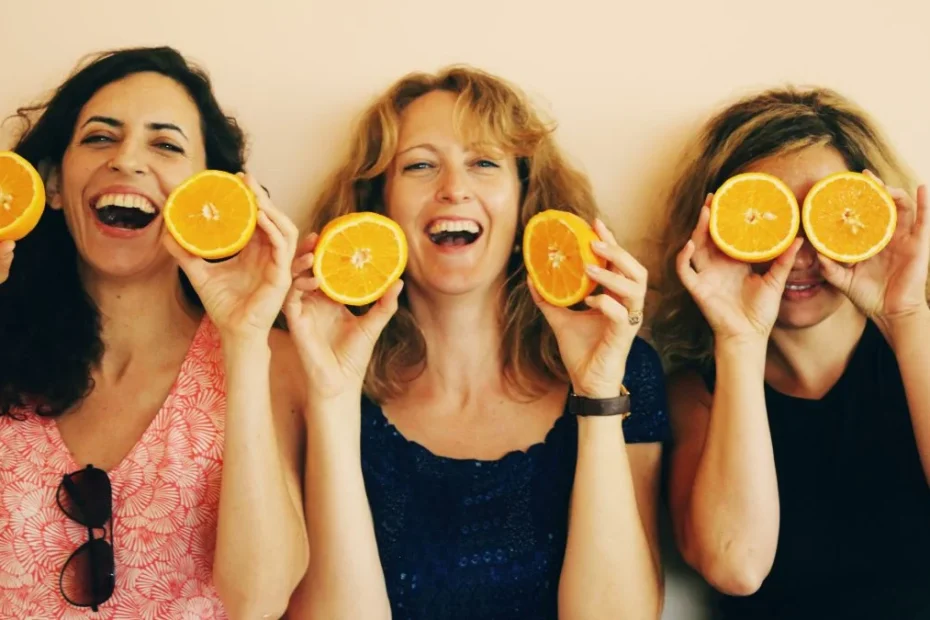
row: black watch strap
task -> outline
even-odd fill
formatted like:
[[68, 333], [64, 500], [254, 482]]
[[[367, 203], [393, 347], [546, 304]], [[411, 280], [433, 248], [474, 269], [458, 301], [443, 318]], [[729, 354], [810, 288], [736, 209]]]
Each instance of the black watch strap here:
[[611, 398], [601, 399], [596, 399], [579, 396], [572, 392], [569, 396], [568, 408], [571, 414], [579, 416], [609, 416], [620, 415], [625, 418], [630, 415], [631, 409], [631, 405], [630, 394], [624, 388], [619, 396]]

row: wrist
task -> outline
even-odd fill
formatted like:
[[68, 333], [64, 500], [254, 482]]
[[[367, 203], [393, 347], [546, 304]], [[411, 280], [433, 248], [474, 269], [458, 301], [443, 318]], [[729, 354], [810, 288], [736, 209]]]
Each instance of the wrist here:
[[237, 357], [254, 357], [259, 358], [259, 356], [270, 355], [269, 333], [256, 332], [224, 332], [220, 331], [220, 338], [221, 345], [224, 355], [228, 359], [233, 359]]
[[923, 342], [930, 333], [930, 307], [923, 305], [913, 311], [903, 312], [890, 316], [875, 316], [873, 320], [893, 350], [907, 343], [914, 342]]

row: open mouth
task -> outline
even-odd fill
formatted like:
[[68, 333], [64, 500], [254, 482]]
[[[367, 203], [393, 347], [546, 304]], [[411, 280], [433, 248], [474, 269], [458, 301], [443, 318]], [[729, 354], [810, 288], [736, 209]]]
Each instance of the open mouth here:
[[432, 221], [427, 227], [425, 232], [433, 243], [442, 247], [466, 246], [475, 243], [482, 235], [483, 229], [476, 221], [468, 220], [437, 219]]
[[99, 221], [106, 226], [130, 230], [136, 230], [144, 228], [150, 224], [157, 218], [159, 211], [149, 199], [137, 194], [119, 194], [112, 193], [102, 195], [93, 203], [92, 209]]

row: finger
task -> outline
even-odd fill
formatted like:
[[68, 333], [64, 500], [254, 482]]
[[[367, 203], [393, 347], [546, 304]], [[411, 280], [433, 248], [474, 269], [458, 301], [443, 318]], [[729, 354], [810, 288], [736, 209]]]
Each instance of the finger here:
[[898, 220], [896, 226], [896, 234], [909, 234], [914, 233], [917, 214], [917, 206], [914, 200], [908, 192], [900, 188], [894, 188], [888, 187], [887, 191], [894, 201], [896, 206]]
[[559, 323], [560, 316], [559, 311], [560, 309], [552, 305], [541, 296], [531, 280], [527, 277], [527, 285], [534, 302], [539, 309], [550, 326], [556, 327]]
[[678, 254], [676, 261], [676, 270], [682, 283], [686, 290], [693, 293], [698, 283], [698, 275], [690, 262], [695, 251], [695, 246], [693, 241], [689, 240]]
[[823, 275], [827, 282], [845, 294], [848, 291], [852, 276], [852, 271], [850, 267], [841, 264], [823, 255], [818, 253], [821, 274]]
[[188, 277], [192, 284], [199, 284], [207, 279], [209, 272], [209, 263], [202, 259], [190, 253], [179, 245], [169, 232], [163, 235], [163, 244], [171, 256], [175, 258], [181, 268]]
[[799, 237], [795, 239], [786, 251], [784, 252], [773, 262], [765, 276], [774, 286], [783, 291], [791, 271], [793, 267], [798, 253], [804, 243], [804, 239]]
[[292, 286], [303, 292], [314, 292], [320, 288], [320, 282], [319, 278], [310, 276], [300, 276], [293, 280]]
[[615, 324], [629, 324], [629, 311], [618, 301], [609, 295], [601, 294], [602, 295], [590, 296], [585, 299], [586, 305], [600, 312]]
[[645, 295], [644, 287], [639, 283], [619, 274], [595, 265], [586, 266], [587, 275], [596, 282], [602, 285], [609, 294], [631, 309], [639, 309], [642, 305], [642, 301]]
[[311, 272], [314, 262], [314, 254], [311, 252], [296, 257], [292, 263], [292, 276], [296, 277], [305, 272]]
[[12, 255], [16, 245], [16, 242], [12, 240], [5, 240], [0, 242], [0, 256]]
[[710, 208], [706, 204], [702, 208], [695, 228], [690, 238], [694, 246], [694, 253], [692, 257], [696, 270], [701, 271], [710, 259], [711, 246], [714, 244], [710, 238], [709, 230]]
[[648, 276], [646, 268], [642, 265], [628, 252], [617, 243], [615, 238], [601, 219], [596, 219], [594, 228], [601, 241], [592, 242], [592, 249], [599, 256], [607, 260], [609, 264], [631, 279], [640, 282], [645, 282]]
[[291, 248], [296, 246], [296, 244], [290, 243], [280, 229], [271, 219], [265, 211], [259, 212], [257, 221], [259, 228], [263, 231], [271, 245], [273, 261], [279, 270], [287, 268], [291, 266], [293, 259]]
[[314, 252], [319, 238], [318, 233], [310, 233], [300, 240], [297, 247], [296, 254], [299, 256], [307, 253]]
[[864, 169], [862, 174], [870, 178], [874, 181], [878, 183], [883, 187], [885, 187], [885, 183], [874, 173], [868, 169]]
[[297, 318], [302, 314], [303, 304], [303, 291], [298, 288], [296, 282], [294, 282], [286, 295], [282, 310], [287, 320], [292, 321]]
[[387, 324], [396, 312], [398, 308], [398, 300], [403, 287], [403, 281], [399, 280], [395, 282], [364, 316], [360, 318], [360, 327], [369, 334], [372, 342], [376, 341]]
[[930, 190], [927, 186], [922, 184], [917, 188], [916, 212], [915, 225], [914, 229], [915, 233], [922, 242], [924, 248], [930, 244]]
[[274, 206], [266, 189], [258, 183], [252, 175], [247, 173], [239, 173], [256, 196], [259, 208], [270, 220], [281, 233], [286, 241], [285, 247], [289, 251], [296, 251], [299, 232], [296, 226], [290, 218], [283, 212]]

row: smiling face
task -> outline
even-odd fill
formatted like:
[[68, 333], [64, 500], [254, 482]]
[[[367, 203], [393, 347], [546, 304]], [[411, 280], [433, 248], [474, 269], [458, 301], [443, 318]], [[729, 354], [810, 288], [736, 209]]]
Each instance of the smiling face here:
[[92, 271], [123, 278], [173, 267], [173, 260], [162, 245], [163, 223], [160, 213], [166, 198], [177, 185], [207, 166], [199, 110], [181, 84], [161, 74], [147, 72], [134, 74], [103, 87], [86, 103], [78, 117], [73, 136], [49, 191], [51, 207], [63, 210], [68, 227], [83, 261]]
[[506, 276], [506, 268], [513, 251], [518, 219], [521, 188], [514, 156], [486, 145], [465, 144], [455, 125], [456, 94], [438, 90], [422, 96], [411, 103], [402, 114], [396, 156], [387, 171], [385, 198], [387, 214], [400, 225], [407, 237], [409, 246], [407, 277], [412, 286], [428, 291], [454, 295], [500, 286]]
[[[832, 315], [849, 300], [839, 291], [826, 282], [820, 272], [820, 264], [816, 252], [806, 239], [795, 260], [784, 291], [777, 321], [779, 326], [790, 328], [802, 328], [816, 325]], [[801, 205], [813, 185], [830, 174], [848, 170], [846, 162], [836, 149], [826, 146], [810, 146], [798, 151], [763, 158], [747, 168], [748, 171], [768, 173], [777, 177], [786, 183]], [[769, 263], [757, 267], [760, 271], [769, 268]], [[803, 236], [803, 229], [798, 233]]]

